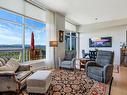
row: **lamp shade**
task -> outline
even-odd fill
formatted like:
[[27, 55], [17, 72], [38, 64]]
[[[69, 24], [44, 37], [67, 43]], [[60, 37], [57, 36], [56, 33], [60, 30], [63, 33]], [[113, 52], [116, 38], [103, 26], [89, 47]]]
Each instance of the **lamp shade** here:
[[58, 41], [50, 41], [50, 47], [57, 47], [58, 45]]

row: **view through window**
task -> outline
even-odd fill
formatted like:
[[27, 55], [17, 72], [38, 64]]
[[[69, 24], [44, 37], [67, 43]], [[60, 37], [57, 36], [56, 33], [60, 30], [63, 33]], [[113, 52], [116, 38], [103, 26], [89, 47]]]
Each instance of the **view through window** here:
[[[20, 60], [23, 60], [23, 56], [24, 54], [24, 59], [25, 61], [29, 60], [44, 59], [46, 56], [46, 31], [45, 29], [46, 25], [47, 24], [41, 21], [37, 20], [27, 17], [11, 12], [6, 10], [0, 9], [0, 56], [13, 56], [17, 58], [20, 58]], [[34, 58], [30, 58], [30, 50], [29, 52], [31, 45], [31, 37], [33, 31], [34, 37], [34, 52], [36, 52], [36, 54], [32, 57], [36, 57]], [[23, 52], [23, 48], [24, 50], [26, 52]], [[22, 47], [24, 46], [25, 48]], [[13, 52], [10, 52], [11, 51]]]
[[78, 44], [78, 33], [76, 31], [76, 25], [73, 24], [67, 21], [65, 21], [65, 27], [66, 31], [65, 36], [65, 49], [66, 51], [75, 50], [77, 49], [76, 44]]
[[65, 50], [67, 51], [72, 50], [76, 50], [77, 36], [79, 34], [71, 32], [68, 33], [69, 32], [65, 33]]

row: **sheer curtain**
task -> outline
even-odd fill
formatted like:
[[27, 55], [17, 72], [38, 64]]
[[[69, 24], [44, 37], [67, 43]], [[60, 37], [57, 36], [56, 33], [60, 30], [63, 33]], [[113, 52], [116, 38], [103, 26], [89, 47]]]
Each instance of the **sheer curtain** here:
[[55, 18], [55, 13], [50, 11], [47, 11], [46, 16], [46, 26], [47, 30], [46, 28], [47, 32], [47, 39], [46, 52], [46, 63], [48, 67], [49, 68], [53, 68], [54, 66], [54, 58], [53, 60], [54, 56], [53, 51], [53, 47], [50, 47], [49, 42], [50, 41], [56, 40], [56, 31]]

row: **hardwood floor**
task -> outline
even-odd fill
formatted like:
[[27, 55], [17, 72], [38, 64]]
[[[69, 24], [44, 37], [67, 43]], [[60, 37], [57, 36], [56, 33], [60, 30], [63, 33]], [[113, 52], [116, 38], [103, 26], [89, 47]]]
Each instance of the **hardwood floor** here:
[[111, 90], [111, 95], [127, 95], [127, 67], [120, 67], [120, 69], [119, 73], [114, 73], [113, 77], [114, 75], [114, 77]]

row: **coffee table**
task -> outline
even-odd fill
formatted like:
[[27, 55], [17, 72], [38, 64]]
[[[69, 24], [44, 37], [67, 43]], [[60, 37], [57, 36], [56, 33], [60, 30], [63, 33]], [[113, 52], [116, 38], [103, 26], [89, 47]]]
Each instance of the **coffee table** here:
[[85, 69], [85, 64], [89, 61], [91, 60], [88, 58], [82, 58], [78, 60], [80, 60], [80, 71], [82, 67], [83, 68]]

